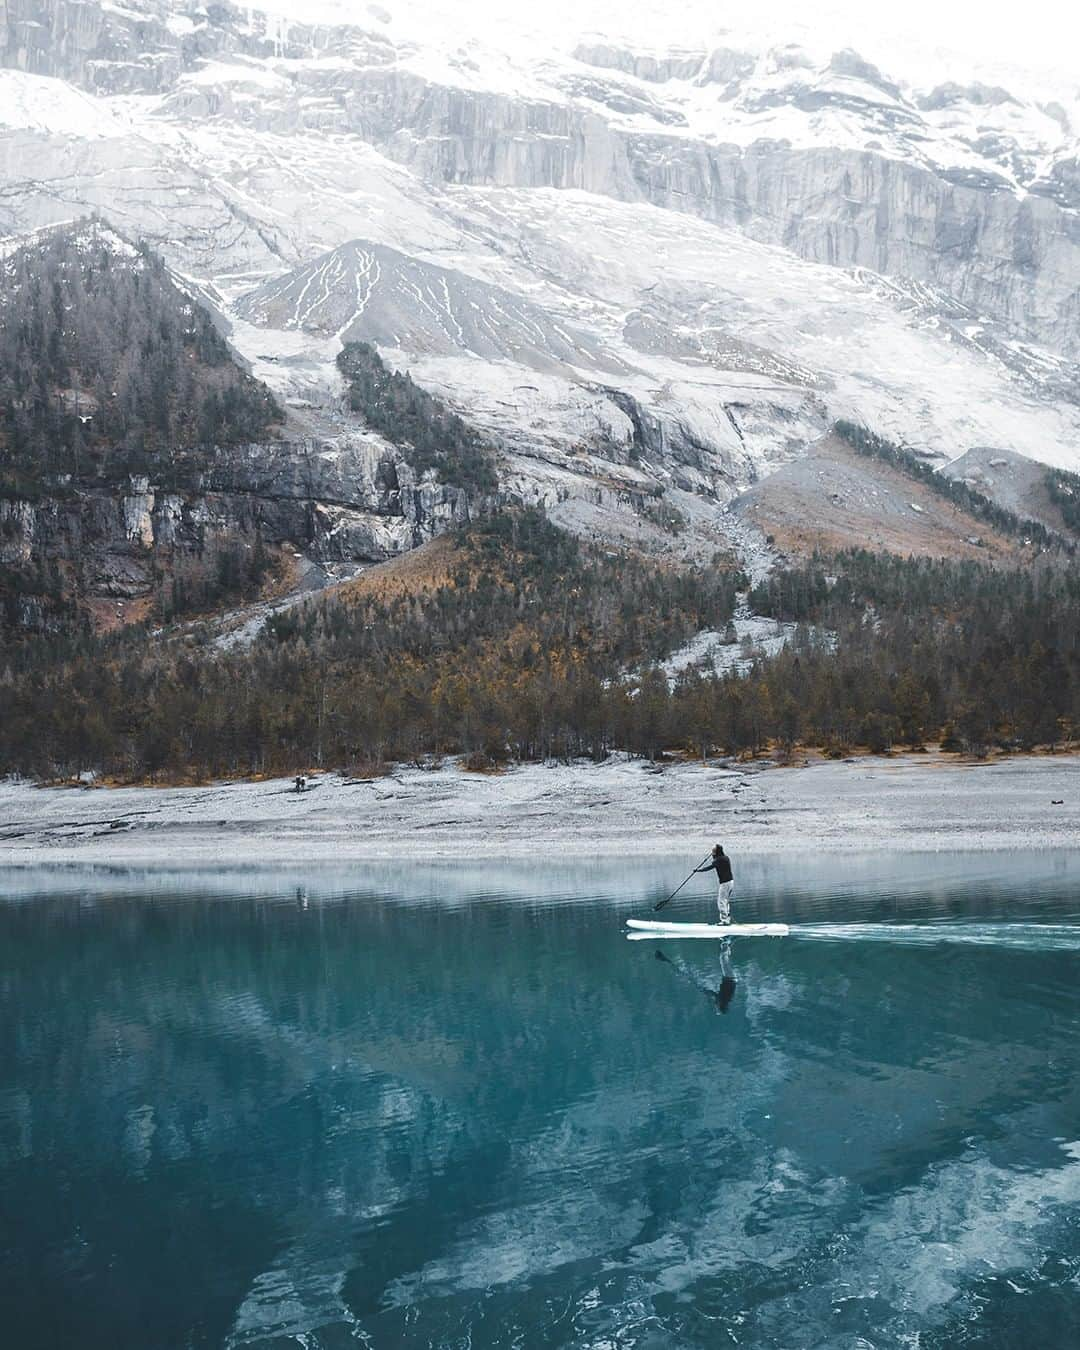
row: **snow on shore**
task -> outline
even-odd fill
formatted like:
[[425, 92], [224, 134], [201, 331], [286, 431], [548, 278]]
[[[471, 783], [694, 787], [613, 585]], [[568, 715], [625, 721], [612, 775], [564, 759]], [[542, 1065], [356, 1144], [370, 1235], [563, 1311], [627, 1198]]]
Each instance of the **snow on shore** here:
[[1075, 847], [1080, 839], [1080, 756], [1017, 758], [984, 764], [944, 763], [916, 755], [784, 768], [687, 764], [657, 768], [619, 756], [603, 764], [526, 765], [495, 775], [469, 774], [453, 763], [436, 770], [402, 767], [387, 777], [361, 781], [321, 775], [304, 795], [294, 793], [290, 779], [186, 788], [41, 788], [11, 781], [0, 783], [0, 866], [91, 862], [115, 866], [245, 867], [384, 859], [538, 857], [656, 856], [679, 851], [699, 852], [716, 836], [743, 853]]

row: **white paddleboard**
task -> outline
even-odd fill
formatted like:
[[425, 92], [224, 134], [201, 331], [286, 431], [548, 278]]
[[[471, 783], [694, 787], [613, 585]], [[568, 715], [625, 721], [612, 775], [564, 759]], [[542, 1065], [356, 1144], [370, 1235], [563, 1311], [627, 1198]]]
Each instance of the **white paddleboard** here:
[[726, 925], [686, 922], [627, 919], [626, 926], [634, 931], [627, 936], [646, 938], [724, 938], [734, 936], [757, 936], [780, 937], [789, 935], [789, 926], [784, 923], [734, 923]]

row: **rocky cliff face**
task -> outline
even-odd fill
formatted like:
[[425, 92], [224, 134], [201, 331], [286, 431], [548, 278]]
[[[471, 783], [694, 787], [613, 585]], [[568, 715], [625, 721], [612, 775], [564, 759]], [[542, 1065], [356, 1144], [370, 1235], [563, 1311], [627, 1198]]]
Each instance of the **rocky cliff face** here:
[[372, 72], [354, 87], [347, 105], [348, 126], [430, 180], [478, 186], [574, 189], [689, 213], [794, 251], [808, 260], [841, 267], [864, 267], [933, 284], [970, 306], [1074, 357], [1080, 353], [1080, 196], [1071, 196], [1076, 177], [1075, 158], [1064, 159], [1022, 193], [995, 167], [943, 167], [899, 159], [882, 149], [853, 145], [802, 146], [763, 139], [744, 145], [700, 139], [659, 128], [645, 131], [620, 126], [590, 107], [513, 100], [485, 91], [434, 88], [412, 74], [391, 69]]
[[1073, 358], [1080, 353], [1080, 215], [1034, 193], [1020, 200], [1004, 183], [981, 188], [867, 150], [774, 148], [765, 146], [692, 148], [654, 138], [637, 138], [626, 147], [635, 181], [650, 201], [676, 210], [690, 209], [719, 224], [739, 226], [757, 239], [789, 247], [808, 260], [843, 267], [860, 267], [931, 283], [980, 313], [997, 317], [1022, 334], [1051, 344]]
[[107, 92], [157, 91], [173, 83], [184, 66], [180, 43], [165, 23], [166, 6], [146, 7], [144, 12], [116, 9], [74, 0], [0, 0], [0, 57], [6, 67], [33, 74], [60, 78]]
[[233, 447], [213, 453], [198, 483], [178, 490], [149, 477], [134, 477], [118, 485], [71, 484], [32, 500], [0, 499], [0, 567], [16, 572], [34, 568], [59, 578], [59, 592], [49, 598], [31, 588], [20, 600], [17, 622], [31, 629], [48, 628], [55, 617], [54, 601], [66, 600], [103, 622], [117, 606], [121, 618], [143, 618], [172, 576], [223, 547], [280, 546], [323, 564], [379, 562], [419, 545], [470, 516], [466, 495], [458, 488], [420, 481], [397, 449], [360, 432], [336, 437]]

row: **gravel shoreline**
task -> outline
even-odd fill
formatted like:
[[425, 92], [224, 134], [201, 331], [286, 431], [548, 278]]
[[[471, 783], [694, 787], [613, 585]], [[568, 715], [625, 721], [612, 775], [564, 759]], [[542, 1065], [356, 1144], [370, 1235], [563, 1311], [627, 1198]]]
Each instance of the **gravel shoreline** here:
[[679, 764], [658, 768], [619, 756], [603, 764], [525, 765], [492, 775], [471, 774], [452, 763], [432, 771], [405, 766], [380, 779], [350, 780], [328, 774], [314, 779], [308, 792], [298, 796], [288, 779], [176, 788], [44, 788], [12, 781], [0, 783], [0, 866], [98, 863], [120, 866], [244, 867], [389, 859], [415, 854], [434, 860], [444, 858], [655, 856], [700, 848], [715, 837], [745, 853], [1044, 849], [1080, 847], [1080, 755], [1018, 757], [979, 764], [950, 762], [912, 755], [782, 767]]

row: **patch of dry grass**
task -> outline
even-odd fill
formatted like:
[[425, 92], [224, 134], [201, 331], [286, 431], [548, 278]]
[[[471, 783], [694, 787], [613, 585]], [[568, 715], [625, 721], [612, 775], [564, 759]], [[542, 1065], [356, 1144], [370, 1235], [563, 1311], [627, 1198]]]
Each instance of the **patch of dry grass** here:
[[440, 536], [395, 558], [368, 568], [361, 574], [335, 589], [336, 598], [347, 605], [369, 600], [386, 601], [402, 594], [435, 589], [450, 583], [454, 570], [461, 561], [461, 552], [449, 536]]

